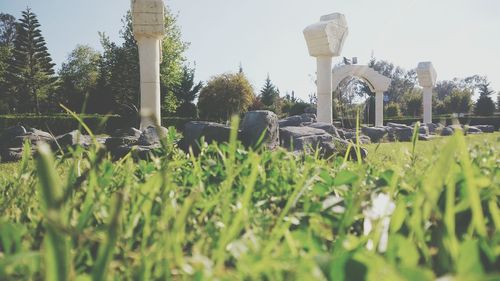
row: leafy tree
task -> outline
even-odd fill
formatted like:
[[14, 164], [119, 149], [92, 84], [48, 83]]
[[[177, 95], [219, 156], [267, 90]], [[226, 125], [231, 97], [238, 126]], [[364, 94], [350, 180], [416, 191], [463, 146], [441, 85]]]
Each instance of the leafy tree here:
[[24, 112], [35, 112], [40, 115], [42, 104], [48, 95], [56, 90], [56, 83], [57, 79], [55, 76], [54, 67], [46, 46], [45, 40], [41, 34], [40, 25], [36, 16], [28, 7], [22, 14], [22, 18], [17, 26], [17, 35], [14, 41], [14, 46], [12, 54], [13, 58], [9, 66], [9, 83], [13, 85], [18, 99], [23, 101], [18, 103], [19, 111]]
[[454, 90], [451, 94], [444, 99], [444, 102], [447, 113], [466, 113], [470, 112], [472, 104], [471, 98], [472, 94], [473, 93], [469, 90]]
[[99, 72], [100, 54], [89, 46], [79, 45], [69, 54], [67, 62], [64, 62], [59, 73], [62, 83], [61, 91], [64, 95], [62, 102], [75, 111], [81, 111], [84, 103], [84, 102], [96, 88], [99, 76]]
[[268, 73], [268, 75], [264, 85], [260, 92], [260, 97], [263, 104], [267, 106], [271, 106], [274, 105], [279, 97], [279, 91], [271, 81], [271, 80]]
[[0, 45], [5, 46], [12, 46], [15, 38], [16, 36], [16, 21], [15, 17], [9, 14], [4, 13], [0, 13]]
[[485, 116], [493, 115], [495, 111], [495, 105], [492, 98], [490, 96], [495, 92], [489, 89], [489, 87], [490, 83], [480, 84], [479, 89], [480, 95], [475, 105], [474, 112], [476, 115]]
[[405, 93], [407, 93], [414, 89], [417, 84], [417, 75], [415, 70], [407, 71], [400, 67], [395, 65], [390, 62], [382, 60], [377, 60], [373, 57], [369, 64], [370, 67], [377, 71], [381, 74], [387, 77], [391, 78], [391, 83], [388, 90], [384, 93], [388, 98], [390, 102], [397, 102], [402, 103], [402, 99]]
[[415, 89], [404, 94], [402, 98], [405, 106], [404, 105], [405, 112], [404, 112], [406, 116], [412, 116], [414, 117], [421, 116], [423, 107], [423, 94], [421, 90]]
[[227, 120], [233, 115], [245, 112], [253, 102], [255, 97], [252, 87], [243, 72], [235, 74], [224, 74], [213, 77], [201, 91], [199, 98], [198, 105], [201, 117], [210, 119]]
[[[371, 124], [369, 123], [374, 124], [375, 122], [375, 114], [376, 110], [375, 99], [375, 95], [369, 95], [364, 104], [364, 112], [363, 110], [364, 123]], [[348, 114], [351, 115], [351, 113]]]
[[401, 115], [399, 104], [395, 103], [396, 102], [392, 102], [387, 105], [386, 113], [387, 117], [396, 117]]
[[203, 82], [198, 82], [195, 86], [194, 78], [195, 70], [188, 67], [184, 65], [182, 78], [179, 84], [175, 86], [173, 91], [176, 97], [180, 104], [176, 112], [176, 116], [187, 117], [194, 117], [196, 118], [198, 114], [196, 105], [193, 102], [197, 97], [199, 93], [203, 86]]

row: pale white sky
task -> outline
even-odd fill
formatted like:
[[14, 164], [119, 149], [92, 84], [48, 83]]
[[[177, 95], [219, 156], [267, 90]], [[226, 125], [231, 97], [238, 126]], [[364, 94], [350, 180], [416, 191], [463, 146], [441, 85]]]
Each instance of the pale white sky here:
[[[197, 65], [197, 79], [206, 80], [214, 75], [230, 71], [237, 71], [240, 62], [256, 90], [260, 89], [268, 73], [282, 93], [293, 90], [304, 99], [315, 90], [312, 76], [315, 72], [315, 59], [309, 57], [302, 32], [306, 26], [319, 20], [320, 15], [336, 12], [345, 13], [350, 31], [342, 55], [347, 57], [358, 56], [361, 64], [367, 62], [373, 52], [377, 58], [391, 61], [407, 69], [415, 67], [419, 61], [432, 61], [438, 72], [438, 80], [477, 74], [489, 76], [494, 90], [500, 91], [500, 1], [495, 0], [269, 0], [168, 0], [166, 2], [174, 13], [178, 13], [178, 21], [184, 40], [192, 43], [186, 57]], [[121, 19], [130, 5], [130, 0], [0, 0], [0, 11], [10, 13], [18, 17], [25, 6], [30, 6], [38, 16], [52, 57], [58, 65], [66, 59], [68, 53], [78, 44], [88, 44], [100, 50], [97, 31], [105, 31], [113, 40], [118, 41]]]

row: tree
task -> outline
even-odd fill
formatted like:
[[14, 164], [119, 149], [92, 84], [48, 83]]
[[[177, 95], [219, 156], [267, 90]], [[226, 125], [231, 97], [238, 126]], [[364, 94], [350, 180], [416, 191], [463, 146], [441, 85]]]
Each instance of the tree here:
[[279, 91], [271, 81], [271, 80], [268, 73], [267, 79], [266, 77], [265, 83], [263, 87], [260, 92], [260, 97], [263, 104], [267, 106], [271, 106], [276, 103], [276, 102], [279, 97]]
[[201, 91], [198, 103], [198, 107], [200, 111], [200, 116], [203, 118], [223, 120], [228, 120], [233, 115], [245, 112], [253, 102], [255, 97], [252, 87], [243, 72], [235, 74], [224, 74], [213, 77]]
[[381, 60], [377, 60], [374, 58], [372, 58], [368, 65], [381, 74], [387, 77], [391, 78], [391, 83], [388, 90], [384, 93], [388, 98], [390, 102], [397, 102], [401, 104], [404, 94], [409, 92], [414, 89], [417, 84], [417, 75], [415, 70], [406, 71], [406, 70], [387, 61]]
[[495, 92], [489, 89], [489, 87], [490, 83], [487, 83], [479, 85], [479, 89], [480, 95], [476, 103], [474, 108], [474, 112], [476, 115], [485, 116], [493, 115], [495, 111], [495, 105], [491, 97], [490, 96]]
[[413, 90], [408, 92], [403, 95], [402, 99], [404, 103], [404, 108], [405, 112], [404, 112], [406, 116], [412, 116], [414, 117], [421, 116], [422, 112], [423, 100], [423, 94], [421, 90], [415, 89]]
[[447, 113], [469, 113], [472, 105], [471, 97], [473, 93], [469, 90], [454, 90], [450, 95], [445, 98], [444, 103]]
[[16, 36], [16, 21], [15, 17], [9, 14], [4, 13], [0, 13], [0, 45], [5, 46], [12, 46], [15, 38]]
[[56, 84], [57, 78], [55, 77], [54, 64], [51, 59], [46, 46], [45, 40], [41, 34], [40, 25], [35, 14], [28, 8], [22, 13], [22, 17], [17, 27], [17, 35], [14, 41], [14, 47], [12, 53], [13, 58], [9, 66], [9, 82], [13, 87], [18, 99], [23, 101], [18, 103], [20, 112], [35, 112], [40, 115], [41, 110], [41, 106], [48, 94], [53, 93], [56, 89]]
[[99, 76], [99, 72], [100, 54], [89, 46], [83, 45], [78, 45], [69, 55], [67, 61], [62, 64], [59, 74], [62, 84], [61, 91], [64, 95], [61, 102], [68, 106], [75, 111], [80, 112], [85, 101], [96, 88]]
[[183, 70], [183, 74], [181, 80], [179, 84], [174, 86], [173, 92], [180, 104], [176, 112], [176, 116], [187, 117], [192, 117], [196, 118], [198, 115], [197, 108], [193, 101], [197, 98], [198, 94], [203, 87], [203, 83], [200, 81], [195, 86], [194, 78], [195, 70], [188, 67], [184, 66]]
[[387, 105], [386, 113], [387, 117], [396, 117], [401, 115], [399, 104], [395, 103], [396, 102], [392, 102]]

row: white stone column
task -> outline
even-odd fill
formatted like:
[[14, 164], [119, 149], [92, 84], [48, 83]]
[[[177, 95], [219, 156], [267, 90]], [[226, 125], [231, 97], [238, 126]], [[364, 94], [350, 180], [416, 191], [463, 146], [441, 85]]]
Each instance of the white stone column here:
[[149, 126], [155, 126], [161, 124], [160, 75], [160, 38], [146, 37], [139, 36], [136, 40], [137, 40], [139, 52], [140, 70], [140, 89], [141, 93], [140, 97], [141, 129], [147, 128]]
[[332, 123], [333, 119], [332, 114], [332, 58], [340, 55], [345, 39], [348, 33], [348, 28], [344, 15], [337, 13], [322, 16], [319, 22], [305, 28], [303, 32], [308, 46], [309, 54], [317, 59], [317, 120], [320, 122]]
[[382, 92], [376, 92], [375, 101], [375, 126], [377, 127], [379, 126], [383, 126], [383, 122], [384, 98], [384, 93]]
[[430, 87], [424, 87], [423, 90], [423, 122], [427, 124], [428, 123], [432, 123], [432, 88]]
[[422, 62], [418, 64], [417, 71], [418, 78], [420, 86], [423, 87], [423, 123], [432, 123], [432, 91], [434, 86], [436, 82], [437, 75], [435, 70], [431, 62]]
[[164, 10], [164, 5], [162, 0], [131, 0], [132, 8], [132, 21], [134, 37], [137, 41], [139, 53], [140, 75], [140, 107], [141, 121], [140, 128], [143, 129], [151, 125], [155, 126], [161, 124], [160, 76], [161, 46], [161, 41], [165, 33]]
[[318, 122], [333, 123], [332, 94], [332, 57], [317, 57], [317, 118]]

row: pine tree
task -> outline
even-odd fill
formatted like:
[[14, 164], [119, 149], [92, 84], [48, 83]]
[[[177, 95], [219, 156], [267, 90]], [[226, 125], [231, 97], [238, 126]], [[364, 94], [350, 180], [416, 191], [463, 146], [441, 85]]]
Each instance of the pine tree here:
[[54, 71], [54, 64], [48, 52], [45, 41], [41, 33], [40, 24], [35, 14], [28, 8], [22, 12], [22, 17], [17, 25], [17, 35], [14, 41], [14, 46], [12, 54], [12, 59], [9, 66], [10, 74], [8, 78], [19, 101], [18, 104], [19, 111], [24, 112], [35, 112], [40, 115], [41, 109], [41, 104], [46, 96], [55, 91], [57, 78]]
[[480, 96], [476, 103], [474, 110], [474, 111], [476, 115], [487, 116], [492, 115], [495, 111], [495, 105], [490, 95], [493, 94], [493, 91], [489, 89], [489, 87], [490, 83], [485, 83], [478, 86], [480, 94]]
[[269, 74], [266, 79], [265, 83], [260, 93], [261, 97], [261, 100], [264, 105], [269, 106], [273, 105], [279, 97], [279, 92], [276, 88], [271, 81]]

